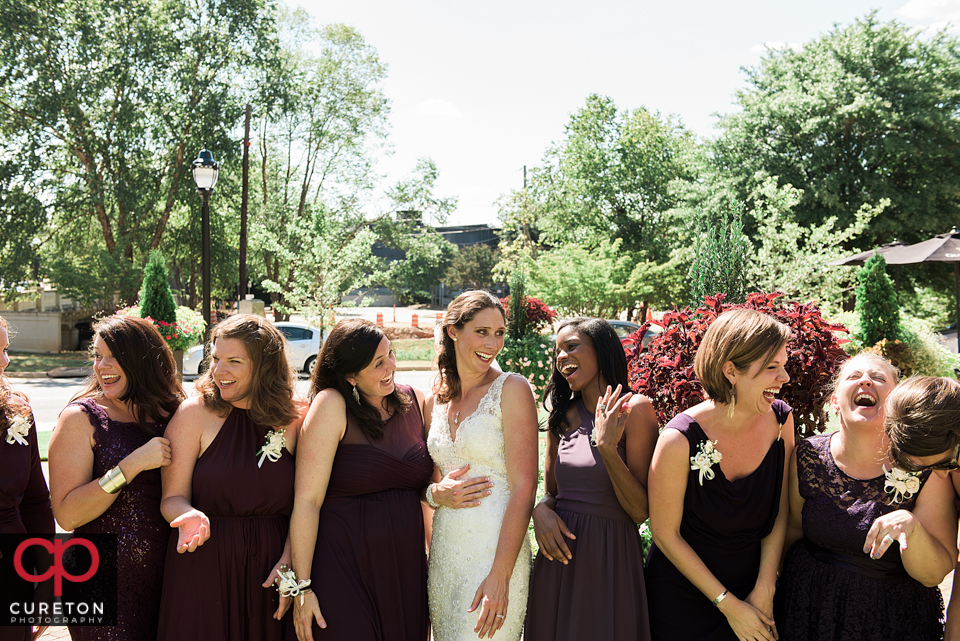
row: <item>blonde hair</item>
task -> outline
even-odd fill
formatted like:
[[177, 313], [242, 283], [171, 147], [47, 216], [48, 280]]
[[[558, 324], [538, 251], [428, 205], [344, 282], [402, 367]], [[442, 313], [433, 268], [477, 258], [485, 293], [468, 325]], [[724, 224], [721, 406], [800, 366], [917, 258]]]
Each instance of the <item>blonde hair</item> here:
[[772, 360], [778, 350], [790, 340], [792, 334], [790, 328], [769, 315], [749, 309], [741, 308], [724, 312], [713, 321], [703, 337], [694, 359], [694, 370], [708, 397], [721, 404], [729, 404], [733, 396], [732, 386], [722, 371], [726, 362], [732, 362], [739, 372], [746, 372], [752, 364], [761, 360], [764, 367]]

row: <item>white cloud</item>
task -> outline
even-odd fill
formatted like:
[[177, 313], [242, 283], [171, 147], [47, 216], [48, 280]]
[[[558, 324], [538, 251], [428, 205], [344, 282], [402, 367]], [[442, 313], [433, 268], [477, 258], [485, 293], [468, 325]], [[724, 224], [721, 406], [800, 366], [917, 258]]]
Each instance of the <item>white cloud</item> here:
[[416, 109], [416, 113], [420, 115], [436, 117], [452, 120], [459, 120], [463, 117], [459, 109], [449, 102], [441, 99], [430, 99], [417, 105]]
[[895, 12], [900, 16], [909, 20], [927, 23], [927, 31], [937, 31], [950, 25], [951, 31], [957, 31], [960, 26], [960, 0], [910, 0]]
[[761, 54], [765, 53], [769, 50], [774, 50], [791, 49], [795, 51], [802, 49], [802, 43], [796, 42], [768, 41], [761, 44], [754, 45], [750, 50], [753, 53], [757, 53]]

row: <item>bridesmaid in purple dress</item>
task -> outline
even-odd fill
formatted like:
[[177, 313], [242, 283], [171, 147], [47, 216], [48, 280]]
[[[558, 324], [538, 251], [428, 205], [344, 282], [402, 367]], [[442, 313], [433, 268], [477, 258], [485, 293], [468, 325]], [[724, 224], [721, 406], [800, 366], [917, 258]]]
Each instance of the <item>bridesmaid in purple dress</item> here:
[[790, 379], [785, 370], [790, 329], [770, 316], [746, 308], [722, 313], [707, 330], [695, 355], [694, 369], [709, 399], [672, 418], [659, 437], [650, 470], [650, 521], [654, 542], [647, 559], [648, 602], [653, 640], [776, 640], [773, 604], [777, 570], [783, 546], [787, 517], [786, 473], [785, 458], [793, 449], [794, 429], [789, 407], [774, 397]]
[[[4, 318], [0, 317], [0, 534], [53, 535], [54, 525], [47, 486], [41, 467], [35, 424], [30, 406], [23, 395], [12, 391], [3, 373], [9, 363], [7, 352], [9, 345], [9, 327]], [[32, 626], [13, 626], [0, 619], [0, 641], [29, 641], [33, 632]], [[1, 563], [13, 558], [13, 550], [3, 549]], [[19, 598], [32, 599], [32, 594], [27, 592]], [[3, 566], [3, 572], [12, 571], [12, 566]], [[0, 585], [0, 593], [4, 593], [4, 585]]]
[[69, 628], [73, 640], [137, 641], [156, 638], [167, 527], [159, 511], [161, 467], [171, 464], [170, 442], [162, 436], [165, 424], [174, 413], [185, 395], [177, 379], [173, 355], [151, 323], [140, 318], [111, 316], [95, 327], [93, 377], [61, 414], [49, 445], [50, 490], [54, 516], [62, 528], [80, 534], [113, 533], [118, 536], [118, 617], [116, 626]]
[[286, 541], [293, 500], [294, 456], [301, 419], [300, 410], [293, 398], [295, 375], [287, 360], [285, 338], [272, 324], [254, 315], [236, 315], [214, 326], [211, 337], [211, 365], [196, 384], [197, 396], [184, 402], [170, 423], [166, 432], [173, 449], [173, 463], [163, 471], [162, 514], [175, 530], [169, 533], [158, 640], [203, 639], [207, 641], [279, 641], [288, 637], [280, 619], [290, 603], [272, 588], [280, 567], [291, 559]]
[[628, 393], [618, 399], [622, 390], [627, 390], [627, 367], [623, 347], [613, 328], [603, 319], [577, 318], [563, 322], [557, 335], [555, 368], [547, 390], [550, 406], [548, 442], [545, 463], [546, 494], [532, 514], [539, 548], [531, 580], [524, 637], [526, 641], [570, 641], [592, 638], [614, 641], [650, 640], [643, 570], [643, 554], [637, 524], [646, 520], [648, 513], [646, 485], [649, 466], [658, 432], [656, 414], [649, 399]]
[[294, 627], [300, 641], [325, 639], [351, 641], [426, 641], [428, 631], [424, 511], [420, 495], [434, 471], [425, 441], [424, 398], [419, 390], [394, 383], [396, 363], [390, 340], [370, 321], [351, 319], [337, 323], [321, 349], [311, 387], [311, 405], [304, 422], [301, 447], [297, 459], [296, 497], [290, 529], [294, 572], [299, 582], [311, 581], [303, 597], [294, 597]]
[[956, 558], [957, 519], [947, 470], [955, 467], [956, 422], [960, 406], [960, 385], [954, 380], [917, 376], [897, 385], [897, 372], [889, 362], [877, 355], [865, 353], [848, 360], [837, 374], [831, 404], [840, 416], [840, 430], [834, 433], [814, 436], [799, 443], [790, 469], [790, 540], [798, 539], [787, 554], [776, 600], [782, 640], [819, 641], [910, 639], [921, 641], [940, 640], [943, 633], [941, 596], [937, 586], [954, 566]]

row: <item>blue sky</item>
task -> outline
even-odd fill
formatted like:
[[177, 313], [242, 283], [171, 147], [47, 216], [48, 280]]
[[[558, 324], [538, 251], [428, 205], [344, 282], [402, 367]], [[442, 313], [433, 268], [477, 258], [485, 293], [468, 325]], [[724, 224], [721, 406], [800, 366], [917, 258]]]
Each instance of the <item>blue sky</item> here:
[[766, 43], [797, 45], [877, 9], [881, 21], [895, 19], [922, 30], [960, 24], [960, 0], [898, 0], [891, 2], [852, 0], [819, 0], [793, 1], [749, 0], [666, 2], [597, 0], [593, 2], [492, 0], [479, 4], [432, 0], [289, 0], [307, 9], [319, 24], [342, 22], [356, 27], [390, 67], [385, 91], [391, 102], [391, 142], [394, 154], [379, 163], [390, 184], [410, 173], [418, 156], [432, 156], [440, 172], [438, 195], [459, 197], [458, 210], [447, 224], [497, 223], [496, 198], [523, 185], [523, 165], [538, 165], [548, 145], [563, 138], [565, 123], [591, 92], [611, 96], [620, 108], [644, 107], [677, 117], [700, 137], [714, 136], [715, 114], [731, 112], [735, 90], [746, 85], [741, 68], [758, 64]]

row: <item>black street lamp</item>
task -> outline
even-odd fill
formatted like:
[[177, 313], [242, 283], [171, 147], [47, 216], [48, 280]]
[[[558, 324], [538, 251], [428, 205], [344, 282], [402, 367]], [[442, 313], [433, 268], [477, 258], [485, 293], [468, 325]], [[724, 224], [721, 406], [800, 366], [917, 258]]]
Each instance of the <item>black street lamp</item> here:
[[202, 313], [207, 326], [207, 337], [211, 326], [210, 317], [210, 285], [211, 281], [210, 270], [210, 242], [209, 201], [218, 177], [219, 165], [213, 158], [210, 150], [204, 149], [199, 153], [199, 157], [192, 163], [193, 178], [202, 202], [202, 218], [201, 222], [202, 234]]

